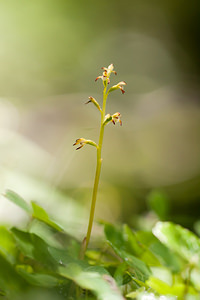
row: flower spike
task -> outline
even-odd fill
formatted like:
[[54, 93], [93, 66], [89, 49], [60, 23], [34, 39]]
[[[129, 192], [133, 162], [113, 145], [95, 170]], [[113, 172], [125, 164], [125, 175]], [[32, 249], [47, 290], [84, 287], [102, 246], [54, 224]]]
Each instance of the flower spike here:
[[112, 87], [108, 88], [108, 84], [110, 83], [110, 77], [112, 73], [117, 74], [114, 70], [114, 65], [110, 64], [107, 68], [103, 67], [102, 70], [103, 70], [101, 75], [96, 77], [95, 81], [101, 78], [103, 85], [103, 95], [102, 108], [96, 100], [91, 95], [86, 103], [86, 104], [91, 102], [97, 107], [101, 114], [101, 119], [99, 136], [99, 140], [98, 144], [91, 140], [87, 140], [83, 138], [78, 138], [73, 145], [78, 146], [76, 150], [80, 149], [87, 144], [96, 147], [97, 155], [96, 171], [95, 176], [93, 188], [91, 208], [86, 237], [83, 239], [82, 246], [80, 252], [80, 257], [83, 258], [87, 249], [90, 240], [92, 229], [94, 219], [94, 215], [96, 204], [98, 188], [101, 170], [102, 158], [101, 154], [102, 152], [102, 147], [104, 135], [104, 128], [106, 124], [113, 123], [114, 125], [118, 122], [122, 126], [121, 115], [118, 111], [112, 115], [110, 114], [106, 114], [106, 105], [108, 96], [110, 92], [115, 90], [120, 89], [123, 95], [125, 92], [123, 87], [127, 84], [123, 81], [122, 81]]
[[87, 140], [83, 138], [78, 138], [73, 145], [74, 146], [80, 144], [80, 146], [75, 149], [77, 150], [81, 149], [84, 145], [88, 144], [97, 148], [98, 148], [98, 146], [95, 142], [91, 140]]

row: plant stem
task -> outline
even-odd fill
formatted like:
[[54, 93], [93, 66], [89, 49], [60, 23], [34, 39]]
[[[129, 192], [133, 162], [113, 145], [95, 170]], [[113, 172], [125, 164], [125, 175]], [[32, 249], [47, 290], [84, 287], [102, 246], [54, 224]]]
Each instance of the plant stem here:
[[95, 210], [97, 195], [98, 188], [101, 170], [102, 160], [101, 156], [102, 148], [104, 133], [104, 121], [106, 109], [107, 91], [106, 93], [107, 87], [107, 82], [106, 82], [104, 87], [103, 94], [103, 105], [101, 115], [101, 124], [99, 137], [99, 141], [97, 149], [97, 158], [96, 171], [93, 189], [92, 200], [89, 220], [87, 232], [85, 243], [83, 251], [83, 257], [87, 249], [90, 239], [93, 223]]

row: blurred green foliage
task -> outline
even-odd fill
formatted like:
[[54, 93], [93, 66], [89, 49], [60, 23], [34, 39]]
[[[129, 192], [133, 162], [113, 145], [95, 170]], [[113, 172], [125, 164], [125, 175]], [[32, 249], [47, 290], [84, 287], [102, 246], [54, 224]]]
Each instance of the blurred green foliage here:
[[[43, 208], [37, 205], [37, 209], [33, 208], [30, 218], [23, 230], [16, 227], [8, 228], [0, 226], [0, 299], [32, 299], [36, 297], [43, 299], [84, 299], [117, 300], [130, 299], [157, 300], [188, 299], [197, 300], [200, 295], [200, 287], [199, 283], [200, 273], [200, 239], [190, 231], [171, 222], [157, 222], [152, 231], [134, 231], [127, 225], [119, 226], [108, 223], [104, 224], [104, 237], [100, 244], [94, 244], [94, 248], [88, 249], [84, 258], [80, 260], [79, 255], [82, 244], [63, 230], [51, 219]], [[19, 195], [9, 190], [5, 196], [27, 212], [28, 205]], [[32, 209], [29, 207], [28, 214]]]

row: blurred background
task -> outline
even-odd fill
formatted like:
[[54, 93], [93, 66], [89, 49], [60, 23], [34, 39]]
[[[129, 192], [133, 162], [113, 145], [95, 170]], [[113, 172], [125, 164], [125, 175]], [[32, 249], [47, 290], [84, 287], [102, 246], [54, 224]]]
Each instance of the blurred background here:
[[[126, 93], [122, 96], [119, 90], [111, 94], [108, 100], [107, 112], [112, 113], [119, 111], [122, 116], [123, 127], [108, 124], [105, 131], [102, 172], [96, 214], [96, 219], [114, 222], [125, 222], [139, 228], [148, 228], [158, 219], [171, 220], [200, 232], [199, 218], [200, 175], [200, 6], [198, 1], [193, 0], [188, 3], [181, 1], [116, 0], [104, 1], [41, 0], [27, 1], [1, 0], [0, 5], [0, 173], [0, 193], [4, 193], [6, 189], [12, 189], [28, 201], [35, 200], [41, 204], [72, 233], [82, 236], [86, 229], [90, 205], [96, 162], [96, 153], [92, 147], [85, 147], [77, 152], [72, 146], [76, 138], [83, 137], [98, 141], [100, 116], [94, 105], [84, 105], [90, 95], [102, 102], [102, 82], [95, 83], [94, 79], [102, 73], [101, 67], [113, 63], [118, 75], [111, 78], [111, 85], [123, 80], [127, 82]], [[0, 222], [12, 225], [26, 220], [26, 216], [17, 208], [2, 196], [0, 203]]]

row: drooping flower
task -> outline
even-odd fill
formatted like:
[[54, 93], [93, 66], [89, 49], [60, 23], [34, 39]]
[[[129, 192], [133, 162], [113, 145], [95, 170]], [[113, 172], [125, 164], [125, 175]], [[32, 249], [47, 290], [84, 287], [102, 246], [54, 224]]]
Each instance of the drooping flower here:
[[75, 149], [77, 150], [81, 149], [84, 145], [88, 144], [92, 146], [95, 146], [97, 148], [98, 146], [94, 141], [85, 139], [83, 138], [78, 138], [73, 145], [74, 146], [79, 144], [80, 146]]
[[102, 112], [101, 108], [99, 104], [95, 98], [91, 96], [87, 98], [89, 98], [89, 100], [84, 104], [92, 103], [97, 107], [100, 112]]
[[122, 81], [117, 84], [111, 87], [108, 91], [108, 93], [109, 93], [115, 90], [120, 89], [123, 95], [125, 92], [124, 87], [126, 84], [126, 82], [124, 81]]

